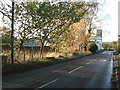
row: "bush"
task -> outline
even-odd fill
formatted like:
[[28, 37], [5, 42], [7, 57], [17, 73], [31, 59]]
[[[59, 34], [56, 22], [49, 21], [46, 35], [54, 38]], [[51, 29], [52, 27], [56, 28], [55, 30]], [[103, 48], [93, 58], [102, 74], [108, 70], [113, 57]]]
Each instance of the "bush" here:
[[97, 51], [98, 50], [98, 46], [95, 44], [91, 44], [89, 50], [89, 51], [93, 53]]
[[80, 53], [75, 53], [77, 52], [73, 53], [73, 56], [78, 56], [79, 54]]

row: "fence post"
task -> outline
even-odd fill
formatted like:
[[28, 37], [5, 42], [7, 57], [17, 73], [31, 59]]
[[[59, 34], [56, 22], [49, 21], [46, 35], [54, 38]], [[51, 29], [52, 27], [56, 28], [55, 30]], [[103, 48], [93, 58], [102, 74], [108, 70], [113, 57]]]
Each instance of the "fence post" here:
[[32, 61], [33, 59], [33, 53], [34, 55], [33, 50], [33, 45], [32, 48]]
[[24, 55], [24, 63], [26, 61], [25, 58], [26, 55], [25, 50], [25, 46], [23, 46], [24, 50], [23, 49]]

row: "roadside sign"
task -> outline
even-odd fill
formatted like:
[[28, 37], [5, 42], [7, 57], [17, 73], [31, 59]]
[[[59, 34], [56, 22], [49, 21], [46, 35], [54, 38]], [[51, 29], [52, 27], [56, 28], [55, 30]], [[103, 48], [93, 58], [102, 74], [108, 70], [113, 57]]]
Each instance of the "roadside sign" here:
[[28, 47], [35, 47], [37, 45], [34, 43], [23, 43], [23, 46]]

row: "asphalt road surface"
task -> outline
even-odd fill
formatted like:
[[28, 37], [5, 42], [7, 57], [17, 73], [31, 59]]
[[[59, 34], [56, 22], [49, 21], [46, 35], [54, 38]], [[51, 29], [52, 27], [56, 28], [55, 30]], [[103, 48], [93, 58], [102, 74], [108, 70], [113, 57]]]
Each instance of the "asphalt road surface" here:
[[105, 52], [98, 54], [89, 56], [71, 61], [63, 63], [50, 66], [34, 70], [28, 72], [11, 75], [3, 77], [2, 82], [2, 87], [5, 88], [32, 88], [35, 90], [39, 89], [40, 88], [110, 88], [111, 86], [111, 82], [110, 82], [112, 71], [113, 56], [112, 52]]

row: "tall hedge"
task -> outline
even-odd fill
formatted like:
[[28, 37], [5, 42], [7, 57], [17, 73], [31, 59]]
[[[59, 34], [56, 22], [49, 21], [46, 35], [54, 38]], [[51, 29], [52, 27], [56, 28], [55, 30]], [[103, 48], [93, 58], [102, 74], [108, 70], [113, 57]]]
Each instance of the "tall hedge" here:
[[95, 44], [91, 44], [89, 50], [89, 51], [93, 53], [97, 51], [98, 50], [98, 46]]

